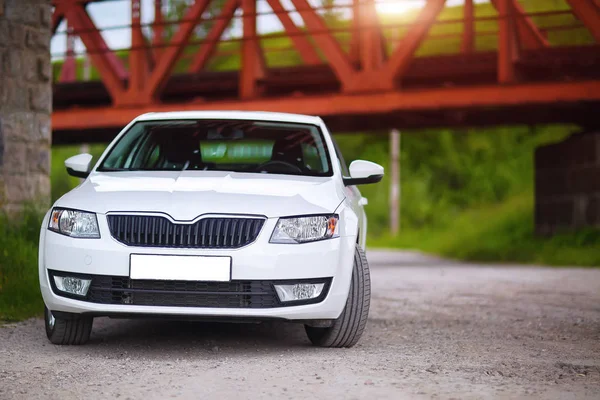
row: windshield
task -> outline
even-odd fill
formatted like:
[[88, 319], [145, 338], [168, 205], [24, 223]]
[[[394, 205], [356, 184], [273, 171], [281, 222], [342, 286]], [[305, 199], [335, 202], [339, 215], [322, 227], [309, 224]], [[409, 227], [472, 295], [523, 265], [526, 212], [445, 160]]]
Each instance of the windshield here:
[[152, 121], [136, 123], [122, 136], [103, 161], [97, 171], [137, 171], [141, 170], [162, 171], [185, 170], [208, 171], [223, 171], [286, 174], [314, 176], [332, 176], [331, 164], [322, 134], [318, 126], [306, 124], [274, 122], [231, 120], [179, 120], [177, 121]]

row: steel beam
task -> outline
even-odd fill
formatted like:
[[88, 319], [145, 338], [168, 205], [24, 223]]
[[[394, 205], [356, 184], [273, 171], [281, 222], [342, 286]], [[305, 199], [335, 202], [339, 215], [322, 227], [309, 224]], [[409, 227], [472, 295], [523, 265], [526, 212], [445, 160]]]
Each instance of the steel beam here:
[[128, 83], [127, 98], [126, 103], [129, 104], [146, 101], [145, 86], [151, 69], [154, 65], [154, 58], [149, 40], [145, 36], [142, 31], [141, 16], [142, 9], [141, 4], [141, 0], [131, 0], [131, 48], [129, 52], [129, 74], [130, 78]]
[[366, 0], [361, 3], [361, 20], [364, 21], [365, 26], [359, 26], [360, 46], [361, 44], [360, 54], [361, 66], [363, 71], [371, 71], [378, 70], [382, 65], [385, 58], [385, 45], [379, 22], [374, 0]]
[[257, 97], [260, 93], [260, 89], [258, 84], [258, 80], [265, 77], [266, 68], [260, 44], [257, 38], [256, 21], [256, 0], [241, 0], [243, 12], [243, 33], [244, 39], [242, 43], [242, 47], [240, 79], [239, 94], [242, 99], [248, 99]]
[[596, 41], [600, 43], [600, 7], [597, 3], [593, 3], [592, 0], [566, 0], [576, 17], [581, 20], [588, 29]]
[[162, 0], [154, 0], [154, 21], [152, 29], [152, 37], [153, 51], [155, 60], [159, 58], [162, 52], [162, 46], [164, 42], [164, 30], [162, 8]]
[[316, 65], [321, 63], [321, 60], [313, 46], [309, 41], [305, 33], [298, 28], [281, 4], [279, 0], [266, 0], [279, 19], [301, 57], [303, 61], [306, 65]]
[[464, 22], [463, 25], [463, 31], [461, 45], [461, 52], [464, 54], [469, 54], [473, 52], [475, 47], [474, 38], [474, 25], [474, 9], [473, 0], [465, 0], [464, 4], [463, 13]]
[[144, 89], [148, 73], [148, 63], [146, 59], [146, 44], [144, 36], [141, 29], [141, 0], [131, 0], [131, 39], [132, 47], [129, 52], [129, 68], [130, 76], [128, 90], [128, 97], [133, 100], [127, 103], [134, 102], [138, 98]]
[[189, 71], [193, 73], [198, 73], [203, 69], [207, 62], [214, 53], [219, 40], [223, 34], [223, 33], [233, 18], [236, 10], [240, 7], [240, 0], [229, 0], [224, 4], [219, 16], [206, 37], [206, 42], [201, 44], [199, 49], [189, 67]]
[[82, 3], [74, 1], [68, 6], [65, 15], [74, 29], [74, 33], [79, 36], [88, 51], [89, 56], [100, 75], [102, 81], [113, 99], [113, 103], [118, 104], [120, 98], [122, 98], [124, 93], [124, 86], [123, 79], [126, 72], [120, 61], [108, 47], [86, 11]]
[[159, 97], [162, 90], [172, 72], [177, 61], [183, 52], [195, 27], [199, 22], [208, 5], [210, 0], [197, 0], [188, 10], [183, 19], [179, 24], [179, 28], [172, 38], [169, 45], [164, 51], [151, 74], [146, 84], [146, 101]]
[[52, 20], [51, 27], [53, 35], [57, 31], [58, 26], [62, 21], [66, 12], [71, 5], [79, 3], [85, 6], [93, 0], [52, 0], [51, 3], [54, 8], [52, 16]]
[[361, 14], [361, 7], [360, 0], [353, 0], [352, 4], [352, 13], [351, 36], [349, 48], [349, 57], [352, 62], [357, 63], [360, 61], [360, 38]]
[[[522, 45], [523, 49], [537, 49], [549, 46], [549, 42], [537, 27], [531, 18], [525, 15], [525, 11], [517, 0], [510, 0], [515, 11], [515, 13], [518, 17], [516, 25]], [[498, 9], [499, 0], [490, 0], [496, 9]]]
[[56, 31], [58, 27], [64, 18], [64, 14], [66, 10], [66, 6], [62, 4], [58, 4], [57, 6], [56, 4], [52, 15], [51, 27], [51, 31], [53, 35]]
[[325, 57], [328, 63], [334, 71], [343, 88], [349, 84], [355, 71], [350, 62], [346, 54], [341, 47], [339, 43], [333, 36], [321, 17], [311, 7], [307, 0], [291, 0], [299, 14], [300, 14], [310, 34]]
[[66, 54], [65, 59], [62, 66], [59, 80], [61, 83], [68, 82], [72, 82], [76, 81], [76, 76], [77, 64], [75, 56], [75, 36], [73, 33], [73, 26], [67, 22], [66, 49]]
[[515, 14], [515, 10], [511, 0], [496, 0], [500, 19], [498, 23], [499, 27], [498, 42], [498, 82], [503, 84], [515, 82], [516, 77], [515, 62], [518, 56], [518, 46], [516, 33]]
[[420, 13], [416, 21], [414, 21], [406, 36], [401, 40], [392, 54], [386, 65], [386, 79], [393, 80], [404, 75], [408, 69], [416, 51], [435, 21], [437, 17], [444, 7], [445, 0], [429, 0]]
[[486, 109], [490, 107], [508, 107], [512, 106], [547, 105], [558, 103], [578, 105], [586, 101], [600, 101], [600, 81], [585, 81], [581, 82], [563, 82], [532, 84], [499, 85], [407, 91], [393, 91], [352, 95], [341, 94], [298, 97], [291, 96], [283, 98], [258, 99], [251, 101], [224, 101], [201, 103], [169, 104], [155, 104], [125, 108], [106, 107], [98, 108], [75, 108], [54, 111], [52, 117], [53, 130], [83, 130], [91, 128], [118, 128], [124, 126], [131, 120], [142, 113], [154, 111], [199, 110], [257, 110], [299, 113], [326, 117], [350, 115], [359, 115], [375, 117], [379, 114], [406, 111], [429, 111], [463, 109]]

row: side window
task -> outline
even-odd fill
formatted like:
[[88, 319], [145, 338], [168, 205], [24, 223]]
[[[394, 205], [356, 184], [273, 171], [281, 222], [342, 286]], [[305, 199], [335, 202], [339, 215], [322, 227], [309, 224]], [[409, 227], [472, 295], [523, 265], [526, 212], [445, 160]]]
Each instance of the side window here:
[[335, 148], [336, 156], [340, 165], [341, 170], [344, 177], [350, 177], [350, 173], [349, 172], [348, 167], [344, 159], [337, 143], [333, 137], [333, 135], [331, 138]]

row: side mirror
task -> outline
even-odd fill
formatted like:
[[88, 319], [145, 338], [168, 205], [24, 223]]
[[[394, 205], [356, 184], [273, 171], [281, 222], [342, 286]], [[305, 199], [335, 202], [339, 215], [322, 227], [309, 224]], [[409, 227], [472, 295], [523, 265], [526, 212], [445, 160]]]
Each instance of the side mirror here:
[[85, 153], [68, 158], [65, 162], [66, 169], [68, 174], [72, 176], [85, 179], [89, 176], [91, 163], [93, 157], [89, 154]]
[[349, 169], [351, 177], [343, 179], [345, 186], [359, 185], [361, 184], [378, 183], [383, 177], [384, 173], [384, 169], [381, 165], [368, 161], [360, 160], [356, 160], [351, 163]]

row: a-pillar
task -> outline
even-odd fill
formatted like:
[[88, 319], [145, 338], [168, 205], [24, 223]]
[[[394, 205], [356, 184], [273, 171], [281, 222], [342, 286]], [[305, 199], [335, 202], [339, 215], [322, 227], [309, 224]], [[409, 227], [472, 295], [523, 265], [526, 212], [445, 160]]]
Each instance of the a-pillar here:
[[12, 213], [18, 211], [27, 203], [48, 203], [50, 195], [50, 162], [51, 122], [50, 117], [52, 104], [50, 56], [49, 47], [50, 42], [51, 4], [49, 0], [0, 0], [0, 209]]

